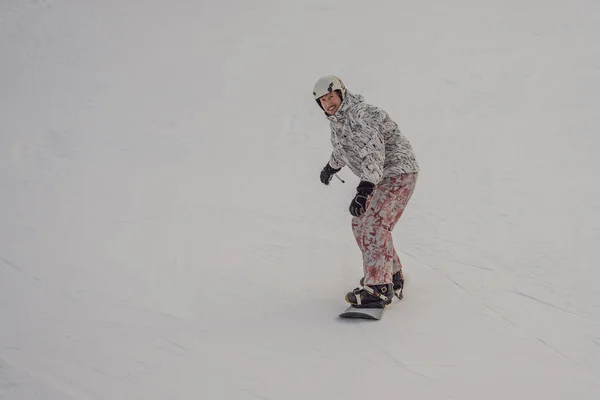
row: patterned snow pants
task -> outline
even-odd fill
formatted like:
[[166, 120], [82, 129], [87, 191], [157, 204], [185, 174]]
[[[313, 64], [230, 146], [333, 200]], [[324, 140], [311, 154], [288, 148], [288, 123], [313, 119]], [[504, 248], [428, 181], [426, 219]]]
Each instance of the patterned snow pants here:
[[392, 239], [392, 232], [396, 224], [402, 215], [413, 193], [419, 173], [409, 173], [383, 179], [377, 186], [368, 200], [366, 211], [359, 217], [352, 217], [352, 229], [357, 243], [363, 255], [364, 285], [391, 283], [393, 274], [399, 271], [403, 267], [394, 247]]

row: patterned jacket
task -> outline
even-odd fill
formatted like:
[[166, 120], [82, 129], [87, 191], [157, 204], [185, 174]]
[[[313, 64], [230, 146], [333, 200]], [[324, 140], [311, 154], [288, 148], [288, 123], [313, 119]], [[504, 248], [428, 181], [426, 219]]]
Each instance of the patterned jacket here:
[[404, 173], [419, 172], [419, 167], [413, 149], [408, 139], [402, 134], [397, 125], [384, 110], [364, 102], [363, 96], [354, 94], [346, 90], [346, 96], [336, 114], [332, 116], [327, 116], [330, 122], [331, 134], [331, 141], [333, 148], [329, 163], [332, 167], [337, 169], [348, 166], [354, 174], [364, 181], [378, 184], [382, 178], [397, 176]]

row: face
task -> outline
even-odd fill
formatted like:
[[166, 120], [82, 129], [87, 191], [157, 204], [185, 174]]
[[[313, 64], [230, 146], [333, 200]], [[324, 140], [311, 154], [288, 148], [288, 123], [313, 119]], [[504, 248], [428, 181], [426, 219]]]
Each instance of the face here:
[[334, 115], [340, 107], [341, 103], [341, 99], [336, 91], [327, 94], [319, 98], [320, 103], [323, 108], [328, 115]]

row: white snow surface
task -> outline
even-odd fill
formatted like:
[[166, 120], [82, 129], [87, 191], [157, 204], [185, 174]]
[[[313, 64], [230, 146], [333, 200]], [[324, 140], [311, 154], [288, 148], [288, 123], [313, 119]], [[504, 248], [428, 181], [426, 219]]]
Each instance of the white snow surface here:
[[[600, 271], [597, 260], [600, 237], [600, 23], [600, 3], [590, 0], [454, 1], [260, 0], [148, 1], [2, 0], [0, 8], [0, 400], [201, 399], [271, 400], [396, 398], [417, 399], [600, 399]], [[313, 82], [326, 73], [340, 75], [350, 89], [389, 112], [413, 144], [422, 169], [415, 193], [393, 236], [407, 275], [405, 298], [389, 308], [381, 321], [341, 320], [337, 316], [346, 306], [344, 294], [356, 286], [362, 274], [361, 257], [351, 232], [348, 206], [358, 181], [346, 168], [327, 188], [318, 179], [330, 153], [328, 122], [312, 98]]]

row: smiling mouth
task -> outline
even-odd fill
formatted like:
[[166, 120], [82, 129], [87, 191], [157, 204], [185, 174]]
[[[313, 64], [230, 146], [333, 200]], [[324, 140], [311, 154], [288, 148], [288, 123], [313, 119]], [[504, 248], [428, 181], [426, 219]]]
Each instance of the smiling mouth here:
[[336, 106], [332, 106], [326, 109], [329, 111], [332, 111], [336, 109]]

